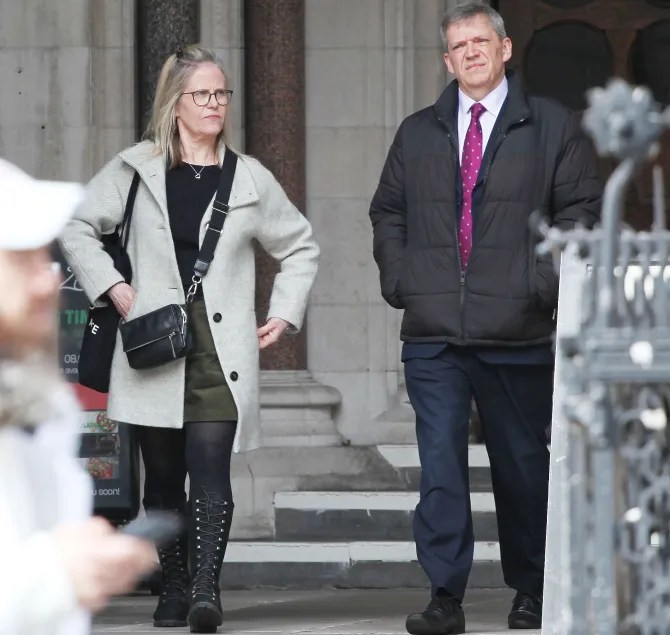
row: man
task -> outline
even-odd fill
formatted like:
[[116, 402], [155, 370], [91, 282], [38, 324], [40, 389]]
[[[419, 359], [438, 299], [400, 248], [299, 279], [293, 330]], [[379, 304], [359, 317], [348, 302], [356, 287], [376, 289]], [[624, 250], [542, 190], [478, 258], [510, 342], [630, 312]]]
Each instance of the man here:
[[87, 611], [100, 609], [113, 595], [131, 590], [139, 577], [155, 567], [153, 546], [147, 542], [116, 533], [105, 520], [88, 518], [91, 505], [91, 481], [77, 463], [78, 410], [72, 393], [59, 376], [54, 356], [58, 319], [58, 292], [61, 278], [52, 263], [48, 248], [83, 198], [83, 187], [74, 184], [37, 182], [12, 165], [0, 159], [0, 561], [4, 564], [0, 581], [0, 635], [83, 635], [89, 632]]
[[407, 617], [407, 631], [417, 635], [464, 633], [465, 620], [461, 604], [472, 563], [474, 544], [468, 481], [468, 422], [472, 396], [478, 406], [491, 467], [505, 583], [517, 591], [508, 620], [509, 628], [538, 628], [541, 623], [543, 573], [549, 466], [545, 432], [551, 422], [554, 317], [559, 283], [551, 261], [535, 255], [536, 238], [528, 223], [533, 210], [542, 210], [555, 226], [568, 228], [580, 222], [589, 227], [598, 219], [601, 194], [594, 156], [575, 116], [554, 101], [525, 95], [518, 77], [504, 68], [513, 50], [500, 15], [486, 4], [468, 3], [446, 13], [442, 25], [446, 65], [455, 78], [434, 105], [410, 116], [401, 124], [389, 152], [370, 211], [374, 232], [374, 255], [380, 270], [382, 294], [391, 306], [404, 310], [401, 332], [407, 389], [415, 413], [422, 479], [413, 528], [419, 561], [432, 584], [432, 598], [425, 611]]

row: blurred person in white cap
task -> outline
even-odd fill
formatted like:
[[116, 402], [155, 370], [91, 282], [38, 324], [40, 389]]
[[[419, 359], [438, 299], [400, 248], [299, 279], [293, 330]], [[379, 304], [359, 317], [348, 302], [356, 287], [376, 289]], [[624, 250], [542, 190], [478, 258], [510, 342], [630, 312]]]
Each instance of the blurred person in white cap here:
[[0, 580], [0, 635], [83, 635], [90, 632], [90, 613], [103, 607], [111, 596], [131, 590], [139, 577], [154, 568], [154, 549], [148, 542], [118, 534], [105, 520], [90, 517], [92, 505], [92, 483], [76, 460], [79, 425], [79, 408], [67, 384], [59, 376], [54, 353], [58, 321], [58, 294], [61, 277], [50, 256], [49, 247], [84, 198], [84, 188], [77, 184], [35, 180], [7, 161], [0, 159], [0, 344], [0, 561], [3, 565]]

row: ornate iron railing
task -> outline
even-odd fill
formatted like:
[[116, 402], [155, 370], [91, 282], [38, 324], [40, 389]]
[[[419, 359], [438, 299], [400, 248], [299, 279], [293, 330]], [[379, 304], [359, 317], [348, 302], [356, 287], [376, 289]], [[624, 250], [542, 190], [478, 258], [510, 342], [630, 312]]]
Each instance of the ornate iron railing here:
[[540, 223], [544, 238], [539, 253], [553, 253], [557, 263], [567, 247], [587, 264], [589, 272], [584, 282], [579, 333], [561, 342], [565, 362], [560, 380], [566, 388], [565, 413], [570, 425], [570, 525], [571, 635], [611, 635], [615, 633], [654, 635], [670, 633], [670, 442], [668, 420], [670, 413], [670, 231], [666, 228], [662, 169], [656, 165], [653, 172], [654, 213], [649, 231], [636, 232], [622, 224], [626, 188], [641, 166], [657, 157], [663, 129], [670, 126], [670, 108], [664, 112], [655, 104], [649, 91], [615, 79], [604, 89], [592, 89], [583, 125], [593, 138], [600, 154], [621, 160], [606, 184], [601, 226], [591, 232], [579, 227], [565, 232]]

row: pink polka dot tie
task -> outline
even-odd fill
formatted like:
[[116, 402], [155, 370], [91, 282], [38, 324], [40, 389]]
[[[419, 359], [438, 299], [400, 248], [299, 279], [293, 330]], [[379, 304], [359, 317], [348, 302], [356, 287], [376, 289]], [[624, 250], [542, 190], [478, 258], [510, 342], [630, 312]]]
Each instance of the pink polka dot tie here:
[[472, 195], [477, 179], [482, 160], [483, 141], [482, 128], [479, 120], [486, 108], [479, 103], [474, 103], [470, 109], [471, 119], [466, 135], [462, 155], [461, 170], [463, 197], [462, 210], [459, 231], [459, 250], [463, 269], [467, 267], [472, 247]]

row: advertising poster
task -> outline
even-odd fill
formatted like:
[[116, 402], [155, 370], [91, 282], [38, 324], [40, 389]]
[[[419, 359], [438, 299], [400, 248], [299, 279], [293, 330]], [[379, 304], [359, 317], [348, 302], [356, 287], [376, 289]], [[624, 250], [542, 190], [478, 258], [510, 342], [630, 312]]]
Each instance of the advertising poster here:
[[131, 439], [129, 426], [110, 420], [106, 415], [107, 395], [85, 388], [78, 383], [78, 359], [89, 307], [89, 302], [61, 254], [57, 252], [53, 255], [61, 265], [64, 280], [61, 286], [60, 309], [59, 353], [60, 370], [63, 378], [73, 385], [85, 414], [79, 455], [82, 466], [89, 472], [94, 482], [95, 509], [97, 513], [115, 521], [125, 521], [135, 516], [139, 505], [138, 464], [137, 451]]

